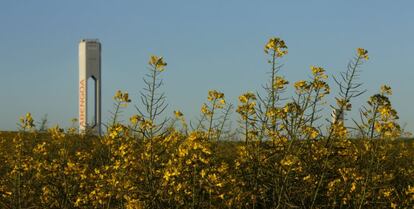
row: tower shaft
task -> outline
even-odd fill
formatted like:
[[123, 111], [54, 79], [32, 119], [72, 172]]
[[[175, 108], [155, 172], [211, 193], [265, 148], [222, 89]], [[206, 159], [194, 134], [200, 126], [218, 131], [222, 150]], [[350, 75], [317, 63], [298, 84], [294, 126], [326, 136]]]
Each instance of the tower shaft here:
[[[79, 132], [83, 133], [87, 130], [89, 130], [96, 134], [100, 135], [101, 133], [101, 64], [101, 43], [97, 40], [92, 40], [86, 39], [80, 41], [79, 46], [79, 115]], [[93, 98], [88, 98], [88, 93], [89, 87], [93, 87], [94, 91], [94, 95]], [[94, 105], [92, 111], [88, 110], [88, 103], [93, 101]]]

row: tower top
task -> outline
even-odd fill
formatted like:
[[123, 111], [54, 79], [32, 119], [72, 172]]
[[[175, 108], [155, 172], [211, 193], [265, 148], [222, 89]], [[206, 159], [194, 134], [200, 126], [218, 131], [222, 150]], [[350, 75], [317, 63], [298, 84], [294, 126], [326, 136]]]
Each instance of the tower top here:
[[80, 42], [89, 42], [96, 43], [100, 43], [99, 40], [100, 39], [81, 39]]

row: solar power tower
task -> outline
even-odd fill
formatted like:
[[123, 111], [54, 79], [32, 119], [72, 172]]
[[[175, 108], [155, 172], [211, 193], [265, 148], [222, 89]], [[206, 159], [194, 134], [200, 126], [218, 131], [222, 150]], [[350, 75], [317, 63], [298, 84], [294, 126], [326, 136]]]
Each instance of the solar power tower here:
[[[101, 135], [101, 87], [101, 45], [99, 40], [95, 39], [82, 39], [79, 44], [79, 114], [79, 132], [84, 134], [86, 130], [90, 131], [94, 134]], [[92, 94], [90, 93], [94, 93], [91, 99], [87, 97]], [[92, 102], [93, 104], [89, 103]]]

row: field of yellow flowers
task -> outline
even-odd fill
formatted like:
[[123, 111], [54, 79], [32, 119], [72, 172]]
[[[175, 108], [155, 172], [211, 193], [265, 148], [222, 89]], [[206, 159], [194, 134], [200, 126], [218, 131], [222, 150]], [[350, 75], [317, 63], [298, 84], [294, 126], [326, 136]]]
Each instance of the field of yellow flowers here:
[[[289, 82], [281, 74], [280, 58], [287, 55], [288, 49], [284, 41], [279, 38], [271, 38], [264, 47], [270, 67], [270, 77], [261, 93], [247, 92], [241, 95], [236, 108], [227, 102], [224, 93], [216, 90], [209, 91], [206, 101], [201, 108], [199, 121], [189, 123], [181, 111], [174, 111], [172, 118], [164, 118], [166, 105], [165, 95], [161, 92], [162, 80], [161, 76], [167, 65], [163, 57], [151, 56], [149, 63], [149, 73], [144, 80], [147, 86], [141, 93], [142, 105], [137, 106], [137, 114], [130, 117], [128, 122], [121, 123], [119, 119], [123, 111], [131, 102], [127, 92], [117, 91], [114, 97], [114, 108], [105, 135], [98, 137], [90, 131], [80, 134], [74, 126], [65, 130], [56, 126], [45, 131], [35, 127], [36, 122], [29, 113], [20, 119], [18, 132], [0, 132], [0, 208], [8, 209], [51, 208], [124, 208], [130, 209], [147, 208], [153, 209], [164, 208], [387, 208], [414, 208], [414, 141], [404, 138], [405, 134], [399, 125], [397, 112], [392, 106], [389, 97], [392, 93], [391, 87], [385, 85], [360, 108], [352, 107], [351, 102], [365, 92], [359, 79], [360, 68], [369, 58], [367, 49], [358, 48], [354, 57], [348, 64], [347, 69], [334, 79], [337, 89], [336, 104], [326, 105], [331, 89], [327, 82], [328, 76], [322, 67], [312, 66], [308, 80], [293, 82], [294, 96], [290, 99], [283, 99]], [[226, 129], [232, 111], [237, 113], [239, 126], [238, 130], [230, 131]], [[333, 120], [325, 121], [321, 110], [327, 106], [333, 109]], [[345, 116], [354, 109], [360, 112], [360, 119], [354, 120]]]

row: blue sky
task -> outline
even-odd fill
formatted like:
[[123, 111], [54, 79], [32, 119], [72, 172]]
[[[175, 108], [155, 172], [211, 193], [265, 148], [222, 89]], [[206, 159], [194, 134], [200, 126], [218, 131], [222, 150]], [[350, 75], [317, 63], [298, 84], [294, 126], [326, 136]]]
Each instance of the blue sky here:
[[[354, 101], [354, 109], [365, 102], [370, 95], [376, 92], [381, 84], [390, 84], [393, 88], [394, 94], [391, 99], [400, 116], [402, 124], [407, 123], [407, 130], [414, 130], [413, 92], [414, 64], [413, 60], [414, 42], [414, 1], [351, 0], [264, 1], [221, 0], [197, 1], [72, 1], [40, 0], [14, 1], [1, 0], [0, 5], [0, 129], [15, 129], [19, 116], [31, 111], [37, 119], [48, 113], [49, 125], [57, 123], [67, 127], [70, 119], [78, 116], [77, 102], [78, 72], [77, 48], [80, 38], [98, 38], [102, 41], [103, 111], [104, 122], [108, 119], [114, 92], [119, 89], [129, 91], [134, 104], [138, 104], [138, 92], [143, 86], [142, 78], [145, 74], [148, 57], [152, 54], [164, 56], [168, 65], [163, 77], [170, 111], [180, 109], [190, 118], [196, 117], [209, 89], [216, 89], [225, 93], [229, 102], [237, 103], [237, 96], [248, 90], [257, 91], [266, 80], [266, 73], [269, 69], [262, 49], [268, 38], [278, 36], [285, 40], [289, 48], [289, 54], [282, 61], [284, 66], [281, 72], [290, 82], [307, 78], [311, 64], [324, 67], [331, 76], [345, 69], [347, 63], [353, 56], [357, 47], [367, 48], [371, 59], [364, 65], [361, 80], [368, 92]], [[134, 114], [134, 109], [132, 104], [124, 115]], [[331, 97], [338, 91], [330, 79], [333, 91]]]

